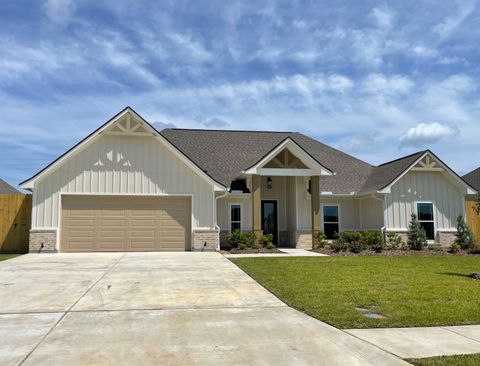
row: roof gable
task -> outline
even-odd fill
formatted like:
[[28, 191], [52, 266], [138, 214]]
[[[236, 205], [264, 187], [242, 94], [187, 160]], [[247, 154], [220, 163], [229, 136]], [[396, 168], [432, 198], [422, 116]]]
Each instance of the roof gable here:
[[190, 157], [195, 163], [227, 187], [232, 181], [240, 177], [243, 172], [255, 165], [288, 138], [324, 167], [336, 174], [322, 179], [322, 191], [330, 191], [335, 193], [356, 192], [360, 189], [373, 168], [371, 165], [302, 134], [293, 132], [239, 131], [215, 130], [174, 129], [164, 129], [160, 133], [186, 155]]
[[195, 164], [167, 140], [150, 124], [130, 107], [127, 107], [106, 122], [66, 152], [33, 176], [19, 184], [23, 189], [33, 189], [35, 180], [39, 179], [43, 176], [53, 171], [54, 169], [67, 161], [69, 157], [86, 147], [94, 141], [96, 137], [102, 134], [145, 136], [153, 136], [157, 138], [159, 142], [165, 144], [169, 149], [180, 157], [180, 159], [196, 172], [214, 185], [215, 189], [222, 190], [225, 188]]
[[441, 172], [448, 174], [453, 178], [457, 185], [462, 186], [467, 194], [471, 194], [475, 193], [473, 189], [449, 167], [432, 152], [428, 149], [381, 165], [375, 168], [360, 192], [364, 194], [377, 192], [384, 193], [389, 193], [392, 186], [406, 174], [410, 171]]

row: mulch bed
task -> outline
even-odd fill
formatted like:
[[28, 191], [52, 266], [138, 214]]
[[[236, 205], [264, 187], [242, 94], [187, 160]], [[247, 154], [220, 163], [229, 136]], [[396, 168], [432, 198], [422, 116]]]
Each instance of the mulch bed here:
[[366, 250], [359, 253], [355, 253], [348, 251], [335, 252], [333, 249], [327, 248], [318, 248], [311, 251], [332, 256], [462, 256], [473, 255], [468, 251], [464, 251], [462, 250], [456, 253], [452, 253], [448, 251], [448, 249], [437, 250], [425, 249], [420, 251], [412, 250], [385, 250], [379, 253], [377, 253], [371, 250]]
[[263, 248], [255, 249], [251, 248], [243, 249], [238, 249], [234, 249], [226, 250], [222, 250], [221, 253], [224, 254], [287, 254], [283, 252], [276, 248], [270, 249]]

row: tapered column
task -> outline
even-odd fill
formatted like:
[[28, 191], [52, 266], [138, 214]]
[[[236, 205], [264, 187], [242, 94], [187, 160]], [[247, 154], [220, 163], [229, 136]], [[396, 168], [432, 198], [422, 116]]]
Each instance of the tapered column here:
[[315, 233], [321, 230], [320, 223], [320, 193], [319, 180], [319, 176], [311, 176], [311, 220], [312, 228], [311, 226], [312, 236], [312, 244], [313, 246]]
[[262, 232], [261, 213], [261, 177], [258, 175], [252, 175], [252, 230], [260, 236]]

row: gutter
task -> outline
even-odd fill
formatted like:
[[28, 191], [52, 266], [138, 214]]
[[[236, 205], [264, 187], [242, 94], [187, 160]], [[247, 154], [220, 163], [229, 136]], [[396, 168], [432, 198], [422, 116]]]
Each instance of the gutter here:
[[219, 235], [219, 240], [218, 245], [216, 250], [219, 251], [220, 251], [220, 233], [221, 229], [218, 224], [217, 219], [217, 213], [218, 199], [223, 198], [227, 196], [229, 192], [229, 190], [230, 189], [226, 188], [223, 194], [222, 194], [217, 197], [215, 197], [214, 214], [214, 226], [217, 231], [218, 229]]

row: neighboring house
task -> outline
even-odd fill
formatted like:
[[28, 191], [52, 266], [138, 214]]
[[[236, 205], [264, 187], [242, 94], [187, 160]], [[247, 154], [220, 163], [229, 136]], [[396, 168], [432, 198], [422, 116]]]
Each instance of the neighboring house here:
[[277, 245], [310, 248], [312, 244], [312, 231], [323, 230], [330, 237], [342, 230], [387, 230], [406, 235], [411, 213], [417, 213], [431, 241], [449, 245], [453, 241], [457, 215], [465, 213], [465, 195], [477, 193], [429, 150], [423, 151], [376, 167], [296, 132], [227, 131], [168, 129], [159, 132], [128, 106], [63, 155], [20, 186], [33, 192], [32, 227], [30, 241], [30, 251], [141, 251], [218, 249], [220, 241], [225, 242], [229, 231], [238, 230], [272, 233]]
[[[478, 191], [480, 190], [480, 167], [475, 170], [463, 176], [464, 181], [468, 183], [473, 188]], [[476, 200], [478, 196], [475, 196], [471, 195], [467, 197], [470, 200]]]
[[21, 192], [16, 189], [0, 178], [0, 194], [21, 194]]

